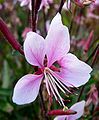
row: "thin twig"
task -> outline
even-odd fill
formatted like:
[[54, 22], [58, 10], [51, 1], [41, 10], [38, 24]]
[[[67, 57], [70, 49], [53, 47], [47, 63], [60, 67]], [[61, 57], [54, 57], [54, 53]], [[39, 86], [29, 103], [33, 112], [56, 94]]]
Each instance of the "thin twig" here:
[[76, 5], [72, 14], [71, 21], [71, 23], [69, 29], [70, 36], [71, 36], [73, 25], [76, 14], [77, 8], [77, 7]]
[[62, 9], [63, 6], [66, 0], [61, 0], [60, 6], [59, 7], [58, 12], [61, 13]]
[[35, 32], [36, 32], [37, 22], [38, 11], [40, 7], [41, 1], [42, 0], [32, 0], [32, 31]]
[[92, 63], [92, 68], [96, 60], [98, 55], [99, 55], [99, 45], [94, 56]]
[[35, 23], [34, 19], [35, 13], [35, 0], [30, 0], [32, 1], [31, 3], [32, 9], [31, 14], [32, 20], [31, 18], [32, 30], [34, 33], [36, 31], [35, 28]]
[[79, 102], [82, 95], [85, 88], [85, 86], [86, 84], [82, 86], [79, 96], [77, 102]]
[[10, 31], [5, 22], [0, 18], [0, 30], [3, 34], [4, 36], [13, 48], [18, 51], [23, 55], [24, 55], [24, 53], [22, 49], [22, 47], [19, 42], [18, 42]]
[[[98, 52], [99, 52], [98, 49], [99, 51], [99, 44], [98, 44], [92, 53], [86, 61], [86, 63], [88, 63], [90, 59], [94, 56], [94, 59], [91, 65], [92, 68], [96, 60]], [[84, 91], [86, 84], [82, 86], [79, 96], [77, 102], [79, 102], [82, 95]]]
[[92, 53], [86, 61], [87, 62], [93, 57], [97, 50], [99, 46], [99, 44], [98, 44]]
[[47, 34], [46, 23], [46, 16], [45, 11], [45, 7], [43, 7], [43, 14], [44, 24], [45, 36]]
[[47, 115], [47, 111], [45, 105], [42, 93], [42, 88], [40, 88], [39, 93], [40, 98], [42, 107], [43, 109], [45, 120], [49, 120]]

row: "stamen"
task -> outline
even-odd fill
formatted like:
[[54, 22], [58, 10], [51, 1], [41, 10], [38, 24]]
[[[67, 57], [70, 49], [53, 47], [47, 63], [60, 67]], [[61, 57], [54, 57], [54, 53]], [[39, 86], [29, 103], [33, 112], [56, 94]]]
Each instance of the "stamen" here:
[[[50, 87], [53, 94], [55, 96], [56, 101], [58, 101], [61, 106], [62, 104], [60, 103], [60, 101], [59, 101], [57, 96], [55, 92], [56, 92], [52, 82], [48, 76], [49, 81], [48, 82], [49, 82]], [[55, 92], [54, 92], [55, 91]]]
[[57, 101], [58, 99], [53, 89], [49, 80], [48, 79], [48, 83], [54, 96]]
[[54, 79], [50, 74], [49, 74], [51, 78], [56, 84], [63, 93], [66, 93], [60, 86]]
[[49, 73], [48, 75], [49, 79], [54, 89], [60, 100], [63, 106], [65, 106], [63, 102], [62, 98], [59, 93], [54, 81], [52, 80], [54, 79]]
[[47, 77], [45, 73], [44, 73], [46, 81], [45, 79], [45, 81], [47, 90], [49, 95], [51, 95], [49, 86]]
[[[60, 94], [59, 93], [58, 88], [64, 93], [65, 93], [66, 96], [66, 91], [70, 93], [73, 93], [68, 89], [70, 88], [60, 81], [62, 80], [61, 77], [60, 77], [57, 75], [55, 74], [54, 76], [53, 70], [52, 72], [49, 68], [45, 68], [44, 73], [46, 81], [46, 85], [47, 89], [49, 95], [51, 95], [51, 91], [54, 96], [57, 102], [58, 100], [59, 104], [64, 106], [65, 107], [63, 100]], [[71, 84], [66, 81], [67, 83], [71, 85]]]
[[65, 85], [59, 80], [54, 76], [55, 80], [68, 92], [71, 93], [71, 92], [66, 85]]
[[[47, 72], [48, 70], [49, 72], [55, 74], [53, 76], [56, 80], [58, 78], [60, 82], [63, 84], [61, 81], [62, 81], [62, 78], [54, 72], [51, 70], [47, 68]], [[72, 85], [70, 86], [77, 88], [75, 89], [79, 89], [72, 84], [67, 81], [65, 82], [70, 85]], [[63, 86], [68, 87], [66, 85]], [[57, 77], [57, 78], [55, 77], [56, 75]]]

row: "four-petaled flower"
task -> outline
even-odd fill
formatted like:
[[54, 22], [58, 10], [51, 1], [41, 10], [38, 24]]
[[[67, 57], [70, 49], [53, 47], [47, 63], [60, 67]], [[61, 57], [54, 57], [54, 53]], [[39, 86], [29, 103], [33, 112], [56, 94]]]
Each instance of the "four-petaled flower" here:
[[83, 101], [76, 103], [72, 106], [71, 105], [70, 110], [73, 110], [77, 112], [77, 114], [71, 115], [63, 115], [55, 117], [55, 119], [53, 120], [76, 120], [82, 116], [84, 112], [85, 101], [83, 99]]
[[13, 100], [15, 103], [20, 105], [22, 104], [26, 104], [34, 101], [36, 98], [39, 92], [39, 90], [42, 80], [44, 80], [49, 95], [53, 95], [58, 102], [62, 105], [65, 106], [63, 102], [63, 100], [60, 94], [59, 93], [59, 88], [63, 93], [70, 92], [68, 87], [78, 87], [85, 84], [89, 79], [90, 77], [90, 73], [92, 70], [92, 68], [88, 65], [82, 61], [80, 60], [74, 55], [70, 53], [68, 53], [70, 48], [70, 40], [68, 28], [62, 24], [61, 17], [61, 16], [58, 12], [57, 14], [53, 19], [49, 28], [48, 33], [45, 39], [41, 36], [34, 32], [28, 32], [24, 43], [24, 49], [25, 57], [28, 62], [29, 63], [34, 66], [38, 66], [39, 68], [39, 70], [34, 74], [29, 74], [22, 77], [17, 83], [14, 89]]

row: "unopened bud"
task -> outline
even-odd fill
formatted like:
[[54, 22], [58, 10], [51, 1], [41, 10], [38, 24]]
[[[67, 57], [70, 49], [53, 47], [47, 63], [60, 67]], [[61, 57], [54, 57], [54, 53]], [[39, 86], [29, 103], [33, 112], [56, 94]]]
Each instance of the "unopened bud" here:
[[58, 110], [53, 110], [48, 112], [47, 114], [50, 115], [72, 115], [77, 113], [77, 112], [69, 109], [65, 111], [64, 110], [56, 109]]
[[93, 29], [90, 33], [88, 38], [86, 42], [85, 43], [84, 47], [83, 48], [86, 53], [89, 49], [90, 47], [90, 45], [91, 44], [93, 37], [94, 33]]

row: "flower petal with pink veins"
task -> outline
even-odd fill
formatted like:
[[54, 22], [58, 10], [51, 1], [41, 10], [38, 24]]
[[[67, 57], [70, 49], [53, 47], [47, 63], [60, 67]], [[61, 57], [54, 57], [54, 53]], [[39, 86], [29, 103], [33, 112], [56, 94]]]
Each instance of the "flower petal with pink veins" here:
[[76, 120], [82, 116], [84, 112], [85, 101], [84, 100], [80, 102], [78, 102], [72, 106], [71, 105], [70, 110], [73, 110], [77, 112], [77, 114], [71, 115], [64, 115], [58, 116], [53, 120]]
[[[60, 67], [61, 65], [60, 72], [57, 74], [63, 79], [62, 82], [67, 85], [66, 81], [67, 83], [67, 81], [76, 87], [78, 87], [85, 84], [86, 83], [87, 83], [90, 77], [90, 73], [92, 70], [92, 69], [89, 65], [84, 62], [80, 60], [74, 55], [70, 53], [67, 54], [67, 55], [62, 58], [59, 62]], [[70, 85], [68, 84], [68, 86], [72, 86]]]
[[19, 105], [27, 104], [33, 102], [36, 98], [38, 94], [40, 86], [43, 76], [44, 75], [37, 75], [30, 74], [23, 76], [17, 83], [15, 86], [13, 95], [13, 99], [12, 97], [14, 103], [15, 103]]
[[45, 55], [45, 51], [44, 46], [45, 48], [45, 42], [43, 38], [44, 37], [42, 37], [36, 33], [32, 32], [31, 32], [27, 33], [27, 34], [24, 44], [24, 51], [26, 60], [31, 64], [35, 66], [37, 66], [42, 67], [43, 65], [43, 63]]
[[84, 111], [85, 101], [84, 100], [79, 102], [78, 102], [69, 108], [72, 110], [76, 111], [77, 113], [78, 114], [68, 116], [68, 120], [75, 120], [79, 118], [83, 115]]
[[48, 60], [48, 67], [50, 67], [55, 61], [59, 60], [69, 51], [70, 47], [70, 40], [68, 28], [62, 24], [61, 16], [60, 13], [57, 13], [55, 17], [54, 17], [52, 21], [47, 35], [45, 40], [46, 42], [46, 53]]

